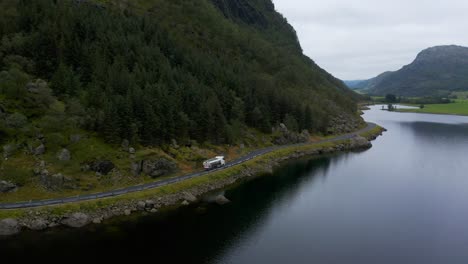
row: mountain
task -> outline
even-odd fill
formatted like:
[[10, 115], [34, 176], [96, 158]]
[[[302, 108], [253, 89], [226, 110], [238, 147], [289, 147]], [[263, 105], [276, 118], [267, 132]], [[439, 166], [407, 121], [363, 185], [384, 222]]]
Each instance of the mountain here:
[[369, 80], [343, 80], [343, 81], [347, 87], [353, 90], [357, 90], [361, 89], [367, 85], [367, 81]]
[[0, 179], [31, 188], [23, 188], [14, 194], [16, 198], [49, 197], [50, 191], [70, 189], [87, 190], [139, 183], [146, 180], [138, 175], [157, 176], [174, 170], [176, 163], [186, 170], [197, 170], [201, 161], [219, 153], [236, 153], [275, 143], [273, 129], [281, 123], [286, 124], [289, 133], [342, 133], [355, 127], [363, 121], [357, 114], [356, 94], [304, 55], [294, 30], [269, 0], [41, 0], [34, 1], [10, 0], [0, 2], [0, 145], [4, 154], [0, 162]]
[[376, 95], [394, 94], [400, 96], [446, 96], [453, 91], [468, 91], [468, 48], [460, 46], [450, 45], [448, 46], [437, 46], [426, 49], [419, 53], [414, 61], [410, 64], [395, 72], [387, 72], [367, 81], [364, 87], [369, 94]]
[[[2, 85], [3, 107], [8, 112], [17, 112], [31, 121], [41, 118], [50, 106], [46, 105], [38, 111], [17, 108], [17, 102], [28, 96], [27, 83], [37, 79], [45, 80], [51, 96], [63, 104], [66, 111], [71, 104], [79, 105], [80, 111], [72, 115], [79, 124], [70, 124], [101, 134], [108, 142], [119, 142], [123, 139], [131, 139], [143, 144], [159, 145], [174, 139], [191, 139], [221, 143], [235, 140], [237, 136], [230, 133], [232, 124], [251, 127], [267, 132], [276, 124], [288, 118], [299, 124], [297, 129], [308, 129], [312, 131], [326, 131], [330, 118], [346, 113], [352, 115], [355, 109], [354, 95], [339, 81], [319, 67], [303, 54], [295, 32], [283, 16], [276, 12], [271, 0], [232, 0], [171, 1], [159, 0], [135, 1], [48, 0], [32, 1], [3, 1], [0, 21], [2, 82], [12, 81], [16, 86]], [[304, 120], [304, 116], [310, 116], [312, 120]]]

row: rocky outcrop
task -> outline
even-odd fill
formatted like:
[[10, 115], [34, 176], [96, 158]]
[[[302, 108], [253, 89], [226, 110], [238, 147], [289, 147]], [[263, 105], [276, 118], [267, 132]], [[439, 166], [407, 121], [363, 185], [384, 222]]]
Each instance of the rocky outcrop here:
[[17, 146], [12, 144], [7, 144], [2, 147], [3, 151], [3, 158], [6, 159], [7, 159], [14, 154], [17, 149]]
[[17, 185], [10, 182], [4, 181], [0, 181], [0, 193], [2, 193], [13, 192], [17, 190]]
[[124, 139], [121, 144], [121, 147], [123, 151], [127, 152], [129, 149], [130, 144], [129, 140], [125, 139]]
[[57, 159], [61, 161], [69, 161], [71, 159], [71, 155], [70, 151], [64, 148], [64, 149], [61, 150], [57, 155]]
[[230, 200], [225, 197], [224, 195], [220, 194], [221, 195], [216, 196], [215, 201], [218, 205], [223, 205], [231, 202], [230, 201]]
[[349, 133], [357, 130], [364, 124], [362, 120], [352, 116], [343, 115], [339, 115], [339, 116], [332, 118], [329, 123], [329, 128], [328, 126], [327, 132], [329, 135], [333, 135]]
[[6, 236], [13, 235], [19, 233], [21, 229], [19, 224], [17, 220], [15, 219], [8, 218], [0, 221], [0, 236]]
[[142, 173], [154, 178], [162, 176], [170, 173], [176, 170], [177, 166], [175, 162], [169, 160], [164, 158], [158, 158], [160, 159], [145, 160], [133, 162], [131, 166], [132, 174], [136, 176]]
[[109, 174], [115, 167], [114, 163], [108, 160], [103, 160], [99, 161], [96, 161], [89, 163], [89, 169], [100, 174], [105, 175]]
[[48, 171], [44, 169], [44, 170], [41, 171], [40, 176], [40, 180], [42, 184], [45, 188], [49, 190], [56, 191], [63, 189], [75, 189], [76, 187], [75, 183], [74, 182], [71, 178], [67, 177], [60, 173], [50, 175]]
[[350, 141], [350, 148], [355, 149], [366, 149], [372, 147], [372, 145], [370, 141], [369, 141], [365, 138], [361, 136], [354, 136]]
[[34, 154], [37, 155], [43, 155], [45, 153], [46, 149], [45, 145], [43, 144], [40, 145], [34, 149]]
[[303, 143], [309, 141], [310, 137], [309, 131], [305, 130], [304, 130], [300, 133], [295, 132], [291, 131], [287, 128], [285, 124], [281, 123], [279, 126], [273, 129], [273, 133], [275, 134], [273, 141], [275, 144], [279, 145], [283, 145], [299, 143]]
[[[25, 226], [29, 228], [43, 228], [46, 224], [48, 228], [60, 225], [64, 225], [72, 227], [80, 227], [92, 222], [97, 224], [110, 217], [129, 215], [135, 212], [153, 213], [157, 213], [160, 207], [175, 206], [181, 206], [196, 202], [196, 198], [230, 186], [243, 179], [249, 179], [267, 173], [271, 173], [275, 167], [284, 162], [306, 156], [312, 156], [343, 151], [348, 151], [368, 145], [368, 141], [361, 137], [357, 136], [351, 140], [320, 148], [309, 147], [299, 148], [284, 156], [268, 159], [263, 162], [246, 167], [242, 167], [237, 173], [233, 174], [228, 177], [204, 183], [185, 190], [181, 192], [161, 195], [157, 194], [153, 196], [149, 195], [145, 200], [121, 200], [102, 208], [77, 213], [69, 215], [54, 214], [46, 209], [42, 211], [32, 211], [26, 216], [15, 222], [0, 223], [0, 230], [0, 234], [14, 234], [19, 232], [20, 226]], [[225, 204], [230, 201], [223, 195], [216, 195], [214, 201], [219, 204]], [[368, 135], [368, 138], [373, 138], [381, 133], [380, 129], [372, 135]], [[6, 229], [10, 231], [1, 231]], [[209, 201], [213, 201], [212, 197]]]
[[82, 227], [90, 223], [91, 221], [90, 217], [86, 214], [82, 213], [74, 213], [67, 217], [66, 217], [63, 219], [61, 221], [62, 224], [70, 227], [77, 228]]
[[183, 192], [183, 196], [184, 200], [188, 201], [189, 202], [193, 203], [197, 202], [198, 199], [191, 193], [189, 192]]
[[47, 228], [49, 224], [45, 219], [40, 218], [38, 219], [34, 219], [28, 226], [29, 229], [38, 231], [43, 230]]

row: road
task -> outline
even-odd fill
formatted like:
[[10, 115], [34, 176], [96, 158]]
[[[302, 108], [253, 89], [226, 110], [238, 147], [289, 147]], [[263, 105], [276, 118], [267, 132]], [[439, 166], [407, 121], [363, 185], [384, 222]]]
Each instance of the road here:
[[223, 167], [208, 171], [202, 171], [167, 179], [139, 185], [127, 187], [110, 191], [92, 194], [88, 194], [64, 198], [58, 198], [43, 200], [35, 200], [23, 202], [7, 203], [0, 203], [0, 209], [10, 209], [27, 208], [54, 205], [99, 199], [101, 198], [112, 197], [121, 195], [160, 187], [176, 183], [193, 178], [201, 176], [217, 171], [221, 170], [240, 164], [264, 154], [283, 148], [294, 146], [299, 146], [309, 144], [317, 144], [349, 139], [357, 135], [370, 130], [376, 127], [376, 124], [372, 123], [367, 123], [367, 127], [352, 133], [346, 134], [312, 143], [303, 143], [279, 146], [274, 146], [253, 151], [246, 155], [229, 162]]

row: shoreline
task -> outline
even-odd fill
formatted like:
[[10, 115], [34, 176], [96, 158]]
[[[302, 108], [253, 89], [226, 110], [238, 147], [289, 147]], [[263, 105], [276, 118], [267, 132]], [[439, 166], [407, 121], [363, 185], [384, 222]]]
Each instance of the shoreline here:
[[394, 112], [407, 113], [414, 113], [421, 114], [438, 115], [442, 115], [455, 116], [468, 117], [468, 115], [458, 114], [443, 113], [429, 112], [423, 112], [413, 111], [412, 112], [410, 108], [409, 110], [411, 111], [406, 111], [407, 109], [404, 109], [402, 112], [401, 109], [398, 109]]
[[74, 203], [28, 208], [0, 210], [0, 237], [14, 235], [24, 230], [43, 230], [59, 226], [65, 226], [77, 228], [91, 224], [100, 224], [107, 219], [139, 212], [157, 213], [161, 210], [175, 208], [197, 202], [200, 196], [218, 190], [224, 189], [237, 183], [242, 179], [254, 178], [263, 175], [272, 173], [274, 169], [280, 166], [287, 161], [305, 157], [313, 157], [322, 155], [371, 148], [370, 141], [376, 139], [386, 129], [377, 126], [369, 130], [359, 133], [353, 138], [320, 143], [311, 143], [298, 146], [291, 146], [275, 150], [249, 160], [245, 162], [225, 169], [157, 188], [118, 196]]

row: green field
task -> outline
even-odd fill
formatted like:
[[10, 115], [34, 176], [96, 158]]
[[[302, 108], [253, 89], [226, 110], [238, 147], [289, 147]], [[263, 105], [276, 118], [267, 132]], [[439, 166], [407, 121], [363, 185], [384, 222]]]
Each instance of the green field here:
[[410, 112], [423, 113], [442, 114], [463, 115], [467, 115], [468, 117], [468, 100], [457, 99], [454, 103], [444, 104], [432, 104], [424, 105], [426, 106], [422, 109], [398, 109], [399, 112]]

